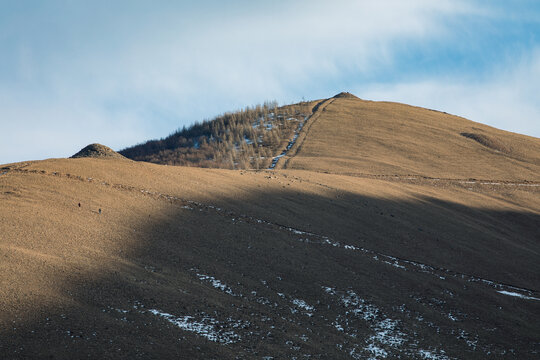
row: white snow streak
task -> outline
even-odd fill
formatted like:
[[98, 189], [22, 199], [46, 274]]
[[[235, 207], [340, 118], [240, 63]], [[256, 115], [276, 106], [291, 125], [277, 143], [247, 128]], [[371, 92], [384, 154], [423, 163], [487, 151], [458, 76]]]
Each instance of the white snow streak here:
[[[191, 316], [184, 316], [176, 317], [168, 313], [153, 309], [148, 311], [155, 315], [163, 318], [172, 324], [186, 331], [193, 332], [200, 336], [204, 337], [211, 341], [223, 344], [231, 344], [240, 341], [240, 336], [231, 330], [222, 330], [222, 325], [215, 319], [206, 315], [199, 321], [195, 320], [195, 318]], [[228, 319], [227, 326], [235, 328], [242, 327], [245, 325], [240, 321], [235, 321]]]
[[211, 285], [215, 288], [220, 290], [232, 296], [240, 296], [236, 294], [235, 294], [229, 286], [212, 276], [204, 274], [196, 273], [197, 277], [202, 281], [205, 281], [211, 283]]
[[506, 295], [520, 298], [530, 300], [535, 300], [540, 301], [540, 298], [533, 297], [531, 296], [527, 296], [514, 292], [506, 291], [502, 290], [496, 292]]

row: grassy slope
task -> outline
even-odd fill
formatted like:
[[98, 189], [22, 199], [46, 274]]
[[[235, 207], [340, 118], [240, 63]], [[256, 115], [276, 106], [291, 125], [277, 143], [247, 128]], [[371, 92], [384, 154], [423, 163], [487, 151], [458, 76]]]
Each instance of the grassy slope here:
[[[299, 141], [291, 152], [286, 167], [344, 174], [393, 174], [406, 175], [414, 174], [432, 177], [512, 180], [521, 179], [540, 181], [540, 139], [503, 131], [448, 114], [396, 103], [365, 101], [355, 98], [329, 99], [307, 130], [308, 135], [305, 141]], [[470, 138], [460, 135], [462, 133], [480, 135], [486, 146]]]
[[[0, 351], [9, 358], [79, 357], [128, 358], [144, 357], [217, 358], [317, 355], [321, 358], [348, 358], [351, 350], [364, 358], [372, 353], [365, 349], [372, 343], [394, 356], [420, 357], [419, 349], [435, 352], [442, 350], [454, 357], [481, 358], [514, 350], [518, 358], [527, 358], [537, 350], [539, 302], [500, 295], [492, 286], [472, 281], [467, 274], [534, 290], [529, 295], [539, 297], [539, 252], [540, 194], [537, 187], [496, 186], [400, 179], [378, 180], [289, 169], [272, 172], [248, 172], [172, 167], [110, 159], [60, 159], [10, 165], [0, 177], [0, 258], [0, 309]], [[177, 316], [214, 317], [241, 336], [243, 340], [226, 346], [177, 328], [146, 310], [157, 309]], [[353, 314], [338, 299], [351, 290], [379, 312], [367, 321]], [[396, 320], [395, 333], [402, 333], [403, 343], [397, 347], [370, 340], [385, 319]], [[454, 271], [429, 270], [391, 261], [379, 255], [343, 248], [344, 243]], [[213, 287], [210, 281], [198, 278], [197, 273], [214, 276], [230, 286], [234, 296]], [[291, 164], [305, 160], [301, 154], [309, 149], [321, 122], [314, 122], [307, 140]], [[315, 307], [311, 313], [293, 303], [298, 298]], [[509, 178], [495, 162], [486, 169], [500, 172], [499, 178]], [[342, 161], [358, 165], [354, 151]], [[325, 239], [312, 234], [325, 236], [341, 246], [324, 245]], [[287, 231], [287, 227], [309, 231], [311, 235]], [[322, 286], [334, 287], [336, 296], [322, 290]], [[218, 206], [222, 212], [196, 203]], [[230, 318], [240, 322], [241, 327], [233, 327]], [[315, 169], [325, 162], [312, 161]], [[472, 177], [459, 172], [452, 177]], [[422, 164], [422, 174], [431, 175]]]

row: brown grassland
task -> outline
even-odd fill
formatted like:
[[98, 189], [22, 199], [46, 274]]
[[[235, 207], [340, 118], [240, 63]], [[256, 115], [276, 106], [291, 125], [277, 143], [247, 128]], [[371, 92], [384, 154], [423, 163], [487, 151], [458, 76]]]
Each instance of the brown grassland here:
[[0, 359], [144, 358], [261, 359], [365, 359], [370, 358], [435, 359], [535, 359], [540, 354], [540, 139], [502, 131], [448, 114], [395, 103], [365, 101], [347, 94], [318, 102], [292, 148], [277, 164], [276, 170], [233, 170], [159, 165], [116, 157], [90, 157], [24, 162], [0, 166]]

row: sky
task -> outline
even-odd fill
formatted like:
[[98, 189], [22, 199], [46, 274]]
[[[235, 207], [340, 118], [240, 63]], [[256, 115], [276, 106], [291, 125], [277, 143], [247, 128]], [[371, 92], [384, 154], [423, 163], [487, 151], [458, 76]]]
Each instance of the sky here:
[[0, 0], [0, 163], [70, 156], [88, 144], [98, 142], [117, 150], [151, 139], [165, 137], [179, 128], [226, 112], [273, 100], [283, 104], [330, 97], [342, 91], [348, 91], [364, 99], [400, 102], [447, 112], [505, 130], [540, 137], [540, 1], [534, 0], [397, 0], [357, 1], [281, 0], [264, 1], [230, 0], [169, 1], [107, 0]]

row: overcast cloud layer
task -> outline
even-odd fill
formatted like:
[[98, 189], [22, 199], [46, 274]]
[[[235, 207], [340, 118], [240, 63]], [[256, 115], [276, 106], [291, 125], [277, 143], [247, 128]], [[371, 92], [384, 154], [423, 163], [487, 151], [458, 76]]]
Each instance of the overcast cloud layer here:
[[514, 1], [510, 7], [505, 1], [388, 0], [384, 1], [198, 1], [193, 3], [168, 1], [20, 1], [0, 0], [0, 121], [3, 135], [0, 144], [0, 163], [52, 157], [67, 157], [89, 143], [98, 142], [118, 149], [150, 139], [165, 136], [182, 126], [232, 110], [269, 100], [289, 103], [307, 99], [328, 98], [341, 91], [350, 91], [365, 99], [397, 101], [442, 110], [503, 129], [540, 137], [540, 7], [536, 1]]

